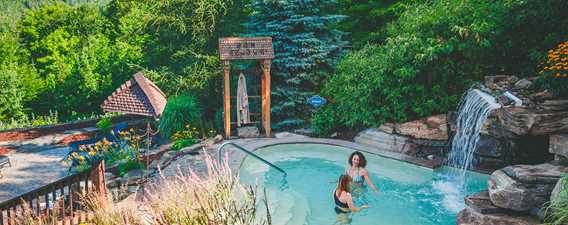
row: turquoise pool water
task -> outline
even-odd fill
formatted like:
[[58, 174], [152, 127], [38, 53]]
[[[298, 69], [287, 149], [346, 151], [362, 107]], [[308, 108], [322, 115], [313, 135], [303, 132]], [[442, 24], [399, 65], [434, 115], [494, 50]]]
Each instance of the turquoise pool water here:
[[[286, 144], [263, 148], [256, 151], [258, 155], [272, 162], [286, 171], [289, 175], [284, 179], [280, 172], [251, 157], [246, 157], [240, 169], [241, 182], [247, 184], [256, 184], [259, 188], [266, 188], [271, 217], [273, 225], [295, 225], [308, 224], [312, 225], [339, 224], [334, 208], [332, 193], [336, 186], [338, 177], [345, 169], [348, 157], [354, 150], [335, 146], [316, 144]], [[464, 207], [463, 202], [463, 196], [485, 189], [488, 175], [471, 172], [467, 172], [465, 185], [460, 185], [457, 178], [458, 174], [454, 169], [448, 167], [432, 170], [406, 163], [370, 154], [365, 154], [368, 162], [367, 167], [371, 177], [379, 189], [379, 193], [369, 192], [365, 193], [365, 197], [370, 207], [360, 212], [350, 215], [351, 224], [372, 225], [384, 225], [454, 224], [457, 213]], [[265, 209], [258, 210], [263, 213]]]

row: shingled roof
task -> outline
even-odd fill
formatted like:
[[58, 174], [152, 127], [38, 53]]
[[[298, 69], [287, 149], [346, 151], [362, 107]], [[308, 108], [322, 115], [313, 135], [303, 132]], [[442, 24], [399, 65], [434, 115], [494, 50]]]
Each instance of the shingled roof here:
[[101, 106], [104, 112], [120, 112], [130, 114], [149, 116], [156, 118], [160, 117], [164, 109], [167, 102], [166, 95], [153, 83], [149, 80], [140, 72], [139, 72], [134, 75], [132, 79], [128, 81], [115, 90], [104, 102]]

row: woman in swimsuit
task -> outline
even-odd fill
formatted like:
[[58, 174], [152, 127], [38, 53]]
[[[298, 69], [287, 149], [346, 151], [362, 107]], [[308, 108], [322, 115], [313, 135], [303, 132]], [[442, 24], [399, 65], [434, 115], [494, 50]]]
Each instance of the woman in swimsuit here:
[[358, 208], [356, 207], [351, 196], [350, 189], [351, 178], [347, 175], [344, 174], [339, 177], [338, 185], [333, 194], [335, 205], [334, 209], [338, 216], [338, 224], [349, 224], [351, 219], [347, 216], [351, 212], [357, 212], [364, 208], [368, 207], [365, 204]]
[[358, 151], [354, 151], [350, 156], [348, 162], [350, 166], [346, 169], [345, 173], [353, 180], [352, 185], [358, 189], [362, 188], [365, 182], [371, 187], [375, 193], [378, 191], [373, 182], [369, 177], [368, 172], [365, 168], [366, 164], [366, 160], [363, 154]]

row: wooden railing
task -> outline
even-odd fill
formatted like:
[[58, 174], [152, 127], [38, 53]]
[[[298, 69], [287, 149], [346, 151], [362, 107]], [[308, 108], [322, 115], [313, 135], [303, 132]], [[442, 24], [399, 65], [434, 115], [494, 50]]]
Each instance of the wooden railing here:
[[104, 162], [101, 161], [96, 163], [87, 171], [72, 175], [59, 180], [6, 201], [0, 203], [0, 225], [22, 224], [24, 219], [29, 219], [32, 215], [36, 219], [40, 219], [47, 224], [78, 224], [87, 220], [90, 214], [81, 203], [81, 196], [85, 196], [91, 194], [105, 194], [104, 169]]

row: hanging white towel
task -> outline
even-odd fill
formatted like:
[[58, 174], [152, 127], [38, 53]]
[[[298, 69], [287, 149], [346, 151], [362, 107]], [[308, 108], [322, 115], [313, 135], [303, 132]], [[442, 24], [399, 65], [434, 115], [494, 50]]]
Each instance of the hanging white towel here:
[[240, 73], [238, 81], [237, 90], [237, 126], [240, 128], [242, 124], [246, 124], [250, 123], [249, 106], [245, 75], [242, 73]]

